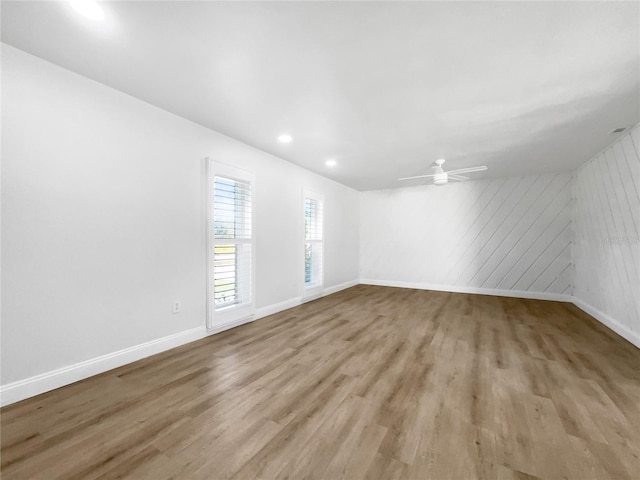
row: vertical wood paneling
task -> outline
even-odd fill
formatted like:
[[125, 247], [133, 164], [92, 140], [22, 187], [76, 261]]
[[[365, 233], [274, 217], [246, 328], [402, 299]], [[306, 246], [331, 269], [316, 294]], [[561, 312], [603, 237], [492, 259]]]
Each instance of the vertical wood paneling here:
[[640, 181], [640, 158], [638, 151], [640, 144], [640, 131], [638, 126], [613, 145], [595, 157], [577, 171], [575, 186], [576, 207], [575, 212], [575, 261], [576, 265], [575, 296], [630, 330], [636, 335], [640, 335], [640, 220], [640, 200], [638, 185]]
[[573, 271], [571, 262], [572, 224], [572, 177], [569, 173], [453, 183], [443, 187], [427, 186], [367, 192], [361, 195], [361, 278], [370, 280], [412, 282], [447, 286], [510, 290], [571, 295]]

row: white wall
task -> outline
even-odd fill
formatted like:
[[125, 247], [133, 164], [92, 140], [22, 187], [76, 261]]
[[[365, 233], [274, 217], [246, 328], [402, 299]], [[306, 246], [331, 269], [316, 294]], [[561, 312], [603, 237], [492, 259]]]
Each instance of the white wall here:
[[576, 267], [575, 290], [576, 304], [640, 346], [640, 158], [640, 127], [636, 127], [614, 144], [588, 162], [578, 170], [575, 185], [576, 206], [575, 211], [575, 259]]
[[360, 280], [369, 283], [463, 291], [510, 294], [540, 298], [564, 298], [572, 293], [573, 268], [571, 263], [572, 219], [572, 175], [558, 174], [451, 183], [444, 188], [431, 185], [361, 193], [360, 232]]
[[[84, 374], [117, 364], [109, 355], [155, 340], [204, 329], [206, 276], [205, 253], [205, 156], [255, 171], [256, 181], [255, 194], [257, 277], [257, 309], [263, 312], [296, 302], [300, 295], [301, 269], [302, 188], [308, 188], [325, 194], [325, 287], [333, 291], [358, 278], [358, 192], [322, 177], [13, 48], [2, 45], [2, 386], [84, 362]], [[181, 299], [183, 312], [174, 316], [171, 312], [171, 299]], [[67, 375], [57, 383], [78, 379]], [[92, 363], [97, 356], [102, 360], [99, 368]]]

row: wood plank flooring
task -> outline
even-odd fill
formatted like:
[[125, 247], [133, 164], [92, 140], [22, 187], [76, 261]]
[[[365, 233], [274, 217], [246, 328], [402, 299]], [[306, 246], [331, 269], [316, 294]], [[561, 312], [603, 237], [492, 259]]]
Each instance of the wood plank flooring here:
[[640, 476], [640, 351], [570, 304], [362, 285], [4, 408], [1, 412], [1, 479], [238, 479], [305, 478], [328, 479], [560, 479], [631, 479]]

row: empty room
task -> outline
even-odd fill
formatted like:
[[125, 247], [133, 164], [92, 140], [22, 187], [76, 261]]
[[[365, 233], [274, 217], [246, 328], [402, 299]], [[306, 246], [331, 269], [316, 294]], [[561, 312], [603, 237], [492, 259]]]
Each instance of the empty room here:
[[383, 480], [638, 479], [640, 466], [640, 2], [232, 1], [2, 1], [1, 7], [1, 260], [0, 477], [4, 480], [137, 480], [308, 479]]

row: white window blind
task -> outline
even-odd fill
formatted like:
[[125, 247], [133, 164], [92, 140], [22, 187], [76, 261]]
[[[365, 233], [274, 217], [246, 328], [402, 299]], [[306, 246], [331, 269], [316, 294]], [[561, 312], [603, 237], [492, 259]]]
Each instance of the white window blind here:
[[309, 192], [304, 192], [304, 219], [305, 225], [304, 248], [304, 292], [303, 296], [311, 296], [321, 293], [323, 286], [323, 199], [321, 195], [316, 194]]
[[209, 247], [209, 293], [209, 328], [253, 314], [253, 290], [252, 286], [253, 268], [252, 201], [252, 183], [247, 172], [228, 166], [214, 163], [210, 175], [210, 192]]

